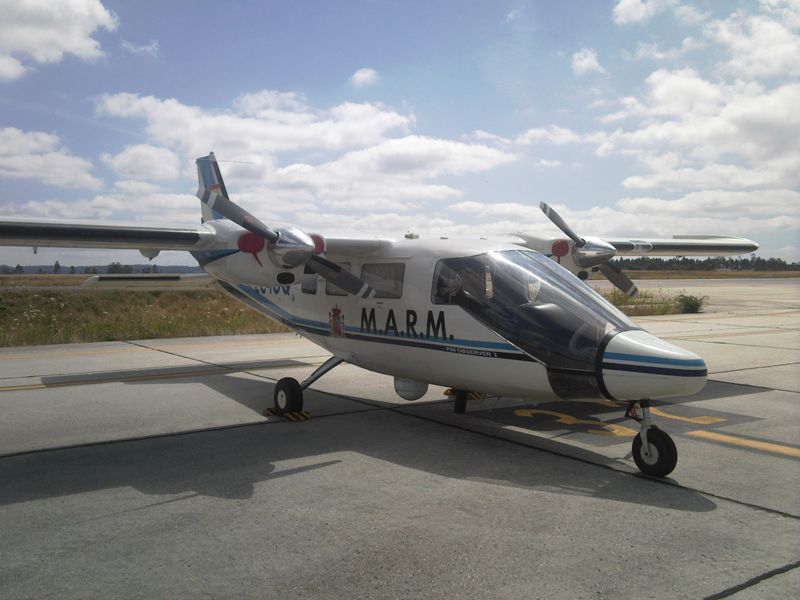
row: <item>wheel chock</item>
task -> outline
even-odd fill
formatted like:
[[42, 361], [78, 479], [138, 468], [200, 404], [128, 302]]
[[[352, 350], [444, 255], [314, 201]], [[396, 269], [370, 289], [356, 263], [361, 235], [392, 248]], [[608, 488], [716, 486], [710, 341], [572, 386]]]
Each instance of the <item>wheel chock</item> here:
[[281, 415], [277, 414], [273, 409], [267, 408], [261, 413], [265, 416], [281, 416], [285, 420], [293, 422], [297, 422], [309, 420], [312, 417], [308, 411], [294, 412], [288, 412]]

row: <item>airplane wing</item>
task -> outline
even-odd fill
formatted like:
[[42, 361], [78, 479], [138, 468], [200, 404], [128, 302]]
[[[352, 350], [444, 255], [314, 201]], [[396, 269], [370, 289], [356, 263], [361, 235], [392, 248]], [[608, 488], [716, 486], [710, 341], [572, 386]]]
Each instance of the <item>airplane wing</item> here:
[[144, 226], [140, 224], [105, 224], [59, 221], [0, 219], [0, 245], [13, 246], [96, 248], [172, 250], [202, 250], [215, 241], [215, 232], [209, 228], [199, 225], [195, 227], [166, 227]]
[[747, 254], [757, 251], [759, 245], [755, 242], [745, 238], [730, 236], [701, 236], [675, 236], [670, 239], [651, 239], [647, 240], [635, 239], [604, 239], [615, 248], [617, 256], [642, 256], [646, 255], [659, 256], [723, 256]]

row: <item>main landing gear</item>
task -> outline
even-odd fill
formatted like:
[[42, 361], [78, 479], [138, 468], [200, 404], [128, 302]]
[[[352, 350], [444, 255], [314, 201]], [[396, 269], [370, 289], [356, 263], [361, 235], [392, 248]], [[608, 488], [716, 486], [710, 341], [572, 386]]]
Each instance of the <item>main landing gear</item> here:
[[283, 378], [278, 381], [275, 387], [273, 396], [274, 402], [272, 413], [279, 416], [292, 413], [301, 413], [303, 410], [303, 391], [309, 386], [325, 374], [343, 362], [343, 358], [333, 356], [324, 363], [318, 368], [307, 378], [301, 383], [295, 379], [290, 377]]
[[[625, 416], [640, 423], [640, 433], [633, 439], [632, 450], [633, 458], [638, 468], [645, 474], [656, 477], [664, 477], [673, 471], [677, 463], [677, 449], [671, 437], [656, 426], [651, 422], [649, 401], [645, 400], [629, 402]], [[638, 413], [637, 404], [641, 409], [641, 417]]]

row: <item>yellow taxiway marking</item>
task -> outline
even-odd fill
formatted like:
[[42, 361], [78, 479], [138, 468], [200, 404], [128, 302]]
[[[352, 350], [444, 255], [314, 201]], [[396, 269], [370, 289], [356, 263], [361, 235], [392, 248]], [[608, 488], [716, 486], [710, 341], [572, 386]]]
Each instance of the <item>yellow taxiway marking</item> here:
[[541, 415], [555, 417], [557, 422], [567, 425], [587, 425], [596, 429], [589, 429], [589, 432], [593, 434], [620, 437], [634, 437], [638, 432], [622, 425], [607, 423], [597, 420], [592, 420], [580, 419], [568, 414], [552, 411], [537, 409], [518, 409], [513, 412], [518, 416], [525, 417], [532, 417], [535, 415]]
[[699, 425], [712, 425], [721, 423], [726, 421], [726, 419], [710, 416], [685, 417], [669, 413], [657, 408], [651, 408], [650, 410], [651, 414], [662, 417], [689, 423]]
[[[657, 408], [651, 407], [650, 410], [651, 414], [666, 418], [698, 425], [709, 425], [718, 424], [726, 421], [726, 419], [716, 417], [708, 416], [686, 417], [673, 414]], [[595, 402], [599, 405], [613, 407], [624, 407], [625, 403], [607, 400], [602, 400]]]
[[701, 430], [686, 432], [687, 436], [733, 445], [796, 458], [800, 458], [800, 448], [797, 448], [769, 442], [755, 440], [709, 431]]

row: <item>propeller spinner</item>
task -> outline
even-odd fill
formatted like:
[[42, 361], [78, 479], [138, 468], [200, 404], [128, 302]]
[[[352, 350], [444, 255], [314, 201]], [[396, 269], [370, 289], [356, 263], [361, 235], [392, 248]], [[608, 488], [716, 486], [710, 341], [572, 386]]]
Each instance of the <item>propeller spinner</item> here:
[[638, 288], [633, 282], [616, 264], [609, 262], [616, 255], [616, 250], [613, 245], [599, 238], [578, 236], [566, 222], [554, 209], [544, 202], [540, 202], [540, 208], [549, 219], [566, 235], [574, 242], [572, 257], [575, 263], [581, 267], [588, 268], [598, 266], [603, 275], [616, 287], [626, 294], [632, 296], [638, 294]]

